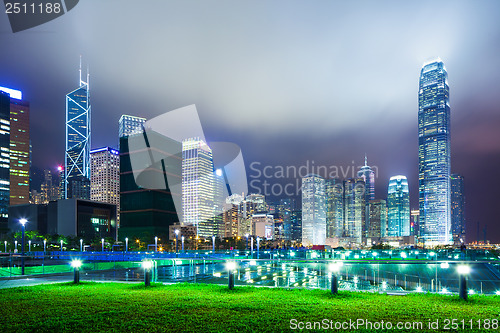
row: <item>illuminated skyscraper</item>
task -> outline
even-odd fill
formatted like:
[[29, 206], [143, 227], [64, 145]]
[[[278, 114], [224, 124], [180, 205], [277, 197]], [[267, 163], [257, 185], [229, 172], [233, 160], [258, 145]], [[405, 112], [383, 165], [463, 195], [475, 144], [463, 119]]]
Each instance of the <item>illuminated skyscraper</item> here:
[[387, 205], [385, 200], [379, 200], [373, 200], [369, 202], [370, 214], [370, 221], [369, 226], [367, 232], [367, 237], [376, 238], [385, 237], [387, 233]]
[[283, 235], [285, 241], [291, 241], [292, 237], [291, 214], [291, 212], [295, 210], [295, 200], [292, 198], [282, 198], [277, 206], [278, 212], [283, 218]]
[[344, 180], [344, 235], [352, 239], [356, 244], [362, 244], [363, 235], [363, 231], [365, 227], [365, 216], [366, 211], [365, 198], [365, 181], [361, 178], [356, 178], [354, 179], [350, 179]]
[[406, 236], [410, 236], [410, 205], [408, 183], [406, 176], [394, 176], [390, 178], [388, 189], [387, 203], [388, 215], [388, 236], [393, 237]]
[[465, 204], [464, 181], [464, 177], [459, 174], [451, 174], [451, 214], [452, 232], [455, 243], [459, 243], [461, 238], [465, 243], [466, 231]]
[[29, 204], [30, 157], [30, 121], [29, 117], [30, 111], [30, 105], [28, 101], [22, 100], [22, 95], [16, 98], [16, 94], [12, 94], [10, 101], [10, 190], [10, 205]]
[[446, 68], [440, 59], [424, 64], [420, 74], [419, 93], [418, 128], [419, 138], [419, 189], [420, 231], [422, 239], [425, 244], [433, 245], [452, 243], [451, 226], [450, 183], [450, 118], [449, 89]]
[[126, 115], [122, 115], [120, 119], [119, 120], [119, 138], [143, 132], [143, 127], [147, 119], [143, 118], [134, 116]]
[[87, 73], [87, 82], [83, 81], [81, 77], [81, 67], [80, 70], [80, 87], [66, 95], [66, 134], [65, 173], [65, 198], [73, 198], [90, 199], [90, 146], [91, 124], [91, 108], [89, 98], [89, 76]]
[[10, 161], [10, 94], [0, 90], [0, 233], [4, 233], [7, 232], [8, 216], [8, 211], [10, 200], [10, 170], [9, 172]]
[[368, 204], [370, 200], [374, 200], [375, 198], [375, 173], [370, 166], [367, 165], [367, 157], [365, 154], [365, 162], [364, 166], [362, 166], [358, 172], [358, 178], [362, 178], [364, 180], [365, 184], [365, 200], [367, 204]]
[[215, 173], [212, 155], [212, 151], [206, 143], [198, 138], [191, 138], [182, 141], [182, 196], [183, 218], [183, 225], [193, 225], [197, 227], [197, 236], [208, 238], [218, 233], [218, 226], [214, 225], [214, 193]]
[[369, 202], [375, 199], [375, 173], [372, 169], [367, 163], [367, 157], [365, 153], [365, 164], [360, 169], [357, 174], [358, 178], [362, 178], [365, 183], [365, 217], [363, 229], [363, 236], [366, 236], [369, 228], [370, 221], [370, 211]]
[[109, 203], [113, 204], [117, 206], [117, 221], [119, 221], [120, 193], [120, 188], [119, 165], [120, 159], [118, 150], [106, 147], [90, 151], [91, 165], [91, 179], [90, 200], [95, 201]]
[[304, 246], [319, 245], [324, 245], [326, 240], [326, 213], [327, 209], [326, 204], [326, 192], [325, 179], [315, 174], [310, 174], [303, 178], [302, 179], [302, 243]]
[[326, 224], [326, 238], [343, 237], [344, 227], [343, 195], [343, 189], [342, 182], [334, 178], [326, 180], [327, 211]]

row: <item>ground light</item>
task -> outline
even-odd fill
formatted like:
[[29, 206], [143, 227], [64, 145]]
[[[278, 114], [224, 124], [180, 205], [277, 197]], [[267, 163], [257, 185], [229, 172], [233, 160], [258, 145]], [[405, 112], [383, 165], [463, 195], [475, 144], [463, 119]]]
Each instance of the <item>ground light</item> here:
[[144, 279], [145, 285], [146, 287], [150, 286], [151, 276], [151, 268], [152, 270], [153, 262], [150, 260], [146, 260], [142, 262], [142, 266], [144, 269]]
[[337, 275], [343, 265], [343, 263], [341, 262], [334, 262], [329, 265], [329, 271], [332, 272], [331, 289], [331, 293], [334, 294], [338, 294], [338, 279]]
[[471, 272], [470, 266], [466, 265], [459, 265], [457, 268], [457, 272], [459, 275], [459, 295], [461, 299], [466, 300], [467, 300], [468, 295], [467, 288], [467, 275], [470, 274], [470, 270]]
[[228, 287], [229, 289], [233, 289], [234, 287], [234, 270], [235, 270], [237, 266], [236, 262], [232, 261], [228, 261], [227, 263], [226, 261], [226, 268], [228, 271]]
[[79, 271], [82, 264], [81, 260], [77, 259], [75, 259], [71, 261], [71, 267], [75, 268], [74, 269], [74, 284], [78, 284], [80, 280], [80, 271]]

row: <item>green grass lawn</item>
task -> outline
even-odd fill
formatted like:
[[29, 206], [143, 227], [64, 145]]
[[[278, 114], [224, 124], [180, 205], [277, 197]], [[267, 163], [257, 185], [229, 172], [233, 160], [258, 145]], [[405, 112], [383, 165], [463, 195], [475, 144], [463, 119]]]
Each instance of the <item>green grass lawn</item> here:
[[[500, 297], [490, 296], [471, 296], [468, 302], [461, 301], [455, 296], [416, 294], [405, 296], [393, 296], [356, 292], [343, 292], [335, 296], [324, 290], [288, 289], [237, 287], [232, 292], [223, 286], [198, 284], [154, 285], [146, 289], [142, 284], [98, 283], [85, 282], [76, 286], [69, 283], [7, 289], [0, 290], [0, 332], [252, 332], [270, 332], [291, 331], [291, 320], [296, 319], [292, 327], [299, 322], [328, 322], [333, 331], [347, 331], [366, 332], [366, 323], [355, 330], [351, 329], [336, 330], [334, 324], [362, 319], [374, 323], [384, 321], [394, 325], [392, 332], [445, 331], [446, 319], [456, 319], [461, 329], [463, 319], [467, 328], [473, 319], [474, 329], [459, 330], [485, 332], [478, 324], [477, 320], [481, 320], [481, 326], [491, 324], [491, 331], [499, 331]], [[399, 329], [394, 326], [399, 322], [422, 322], [422, 329]], [[439, 330], [429, 329], [429, 321], [439, 320]], [[385, 331], [372, 329], [374, 333]]]

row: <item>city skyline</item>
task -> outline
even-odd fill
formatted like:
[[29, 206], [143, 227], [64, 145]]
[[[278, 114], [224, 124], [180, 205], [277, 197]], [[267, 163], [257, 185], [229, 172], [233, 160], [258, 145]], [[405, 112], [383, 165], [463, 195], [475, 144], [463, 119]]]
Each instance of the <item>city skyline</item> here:
[[[259, 14], [250, 8], [247, 17], [234, 30], [223, 34], [213, 23], [219, 9], [222, 15], [237, 8], [226, 3], [228, 10], [215, 6], [203, 15], [198, 8], [193, 11], [200, 18], [194, 26], [208, 32], [207, 42], [201, 44], [199, 37], [175, 18], [168, 27], [160, 26], [166, 41], [178, 51], [167, 54], [161, 51], [163, 68], [153, 71], [147, 64], [159, 64], [155, 55], [146, 55], [141, 64], [135, 63], [132, 57], [112, 58], [118, 53], [102, 43], [108, 30], [94, 22], [87, 33], [81, 29], [91, 9], [83, 3], [60, 19], [26, 33], [4, 37], [13, 47], [0, 56], [1, 60], [9, 65], [0, 84], [23, 91], [31, 103], [34, 165], [43, 168], [61, 163], [61, 134], [53, 131], [64, 123], [64, 96], [74, 84], [79, 54], [89, 63], [93, 74], [92, 104], [95, 112], [92, 124], [94, 147], [115, 146], [115, 130], [108, 129], [122, 113], [151, 118], [166, 110], [193, 103], [198, 104], [208, 139], [236, 142], [241, 147], [247, 162], [259, 161], [266, 165], [296, 165], [312, 159], [323, 165], [349, 165], [353, 159], [360, 166], [365, 152], [379, 171], [374, 193], [385, 193], [390, 175], [401, 174], [408, 176], [412, 210], [417, 206], [416, 112], [417, 108], [418, 72], [427, 59], [440, 56], [447, 65], [451, 90], [452, 171], [464, 175], [470, 240], [475, 240], [478, 228], [480, 240], [484, 224], [493, 236], [498, 234], [493, 197], [482, 180], [499, 162], [498, 125], [500, 121], [495, 90], [498, 84], [495, 36], [500, 30], [493, 13], [498, 12], [499, 3], [485, 2], [481, 7], [462, 2], [451, 11], [447, 3], [438, 4], [436, 9], [448, 13], [441, 20], [428, 25], [417, 23], [419, 19], [428, 20], [424, 15], [429, 2], [402, 5], [390, 2], [378, 9], [368, 3], [369, 11], [378, 13], [389, 23], [374, 27], [372, 35], [361, 28], [349, 33], [348, 26], [365, 21], [369, 26], [375, 20], [354, 10], [356, 6], [319, 4], [315, 7], [291, 2], [288, 16], [281, 14], [279, 5], [268, 5], [269, 18], [261, 18], [262, 29], [270, 34], [266, 36], [251, 23]], [[27, 45], [39, 50], [36, 56], [48, 65], [36, 70], [30, 65], [35, 59], [32, 54], [15, 55]], [[56, 55], [41, 43], [67, 44], [64, 54]], [[257, 53], [242, 69], [240, 58], [252, 47], [256, 47]], [[224, 43], [243, 33], [246, 39], [230, 49]], [[189, 57], [199, 46], [208, 51], [208, 57]], [[178, 13], [188, 13], [192, 8], [188, 4], [174, 6]], [[43, 35], [37, 32], [52, 29], [68, 32]], [[199, 69], [207, 79], [200, 80], [192, 69]], [[102, 4], [101, 10], [105, 14], [113, 4]], [[284, 30], [272, 25], [273, 20], [280, 20]], [[175, 33], [186, 37], [182, 43], [176, 42]], [[358, 100], [352, 100], [354, 90], [363, 97]], [[53, 84], [46, 88], [43, 83], [48, 77]], [[440, 36], [431, 35], [432, 29], [440, 29]], [[239, 101], [252, 101], [243, 109]], [[127, 36], [137, 41], [137, 32]], [[142, 45], [147, 48], [152, 41], [145, 40]], [[182, 57], [183, 66], [174, 69]], [[119, 19], [116, 27], [125, 25]], [[91, 32], [96, 42], [90, 43]], [[486, 63], [489, 71], [481, 70]], [[161, 95], [163, 103], [156, 103]], [[54, 120], [46, 123], [47, 116]], [[128, 79], [120, 80], [124, 73]], [[281, 65], [280, 59], [288, 59]]]

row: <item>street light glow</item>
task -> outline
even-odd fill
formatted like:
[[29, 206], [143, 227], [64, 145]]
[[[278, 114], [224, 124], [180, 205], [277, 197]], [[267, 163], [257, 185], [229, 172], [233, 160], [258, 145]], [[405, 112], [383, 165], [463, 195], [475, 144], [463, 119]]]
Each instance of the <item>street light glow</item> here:
[[152, 261], [148, 260], [144, 261], [142, 261], [142, 267], [147, 270], [151, 269], [153, 264]]
[[444, 262], [440, 264], [440, 267], [444, 269], [445, 269], [449, 268], [449, 264], [448, 262]]
[[457, 271], [459, 274], [466, 275], [464, 274], [469, 274], [471, 270], [470, 267], [471, 266], [465, 265], [460, 265], [457, 267]]
[[24, 225], [28, 222], [27, 219], [23, 218], [22, 217], [19, 221], [22, 226], [26, 226]]
[[236, 262], [232, 261], [228, 261], [230, 262], [226, 262], [226, 266], [227, 270], [232, 271], [234, 271], [235, 270], [237, 266]]
[[79, 268], [83, 265], [82, 264], [81, 260], [77, 259], [75, 259], [71, 261], [71, 266], [74, 268]]
[[336, 262], [329, 264], [329, 267], [328, 267], [331, 272], [338, 272], [343, 265], [343, 262]]

